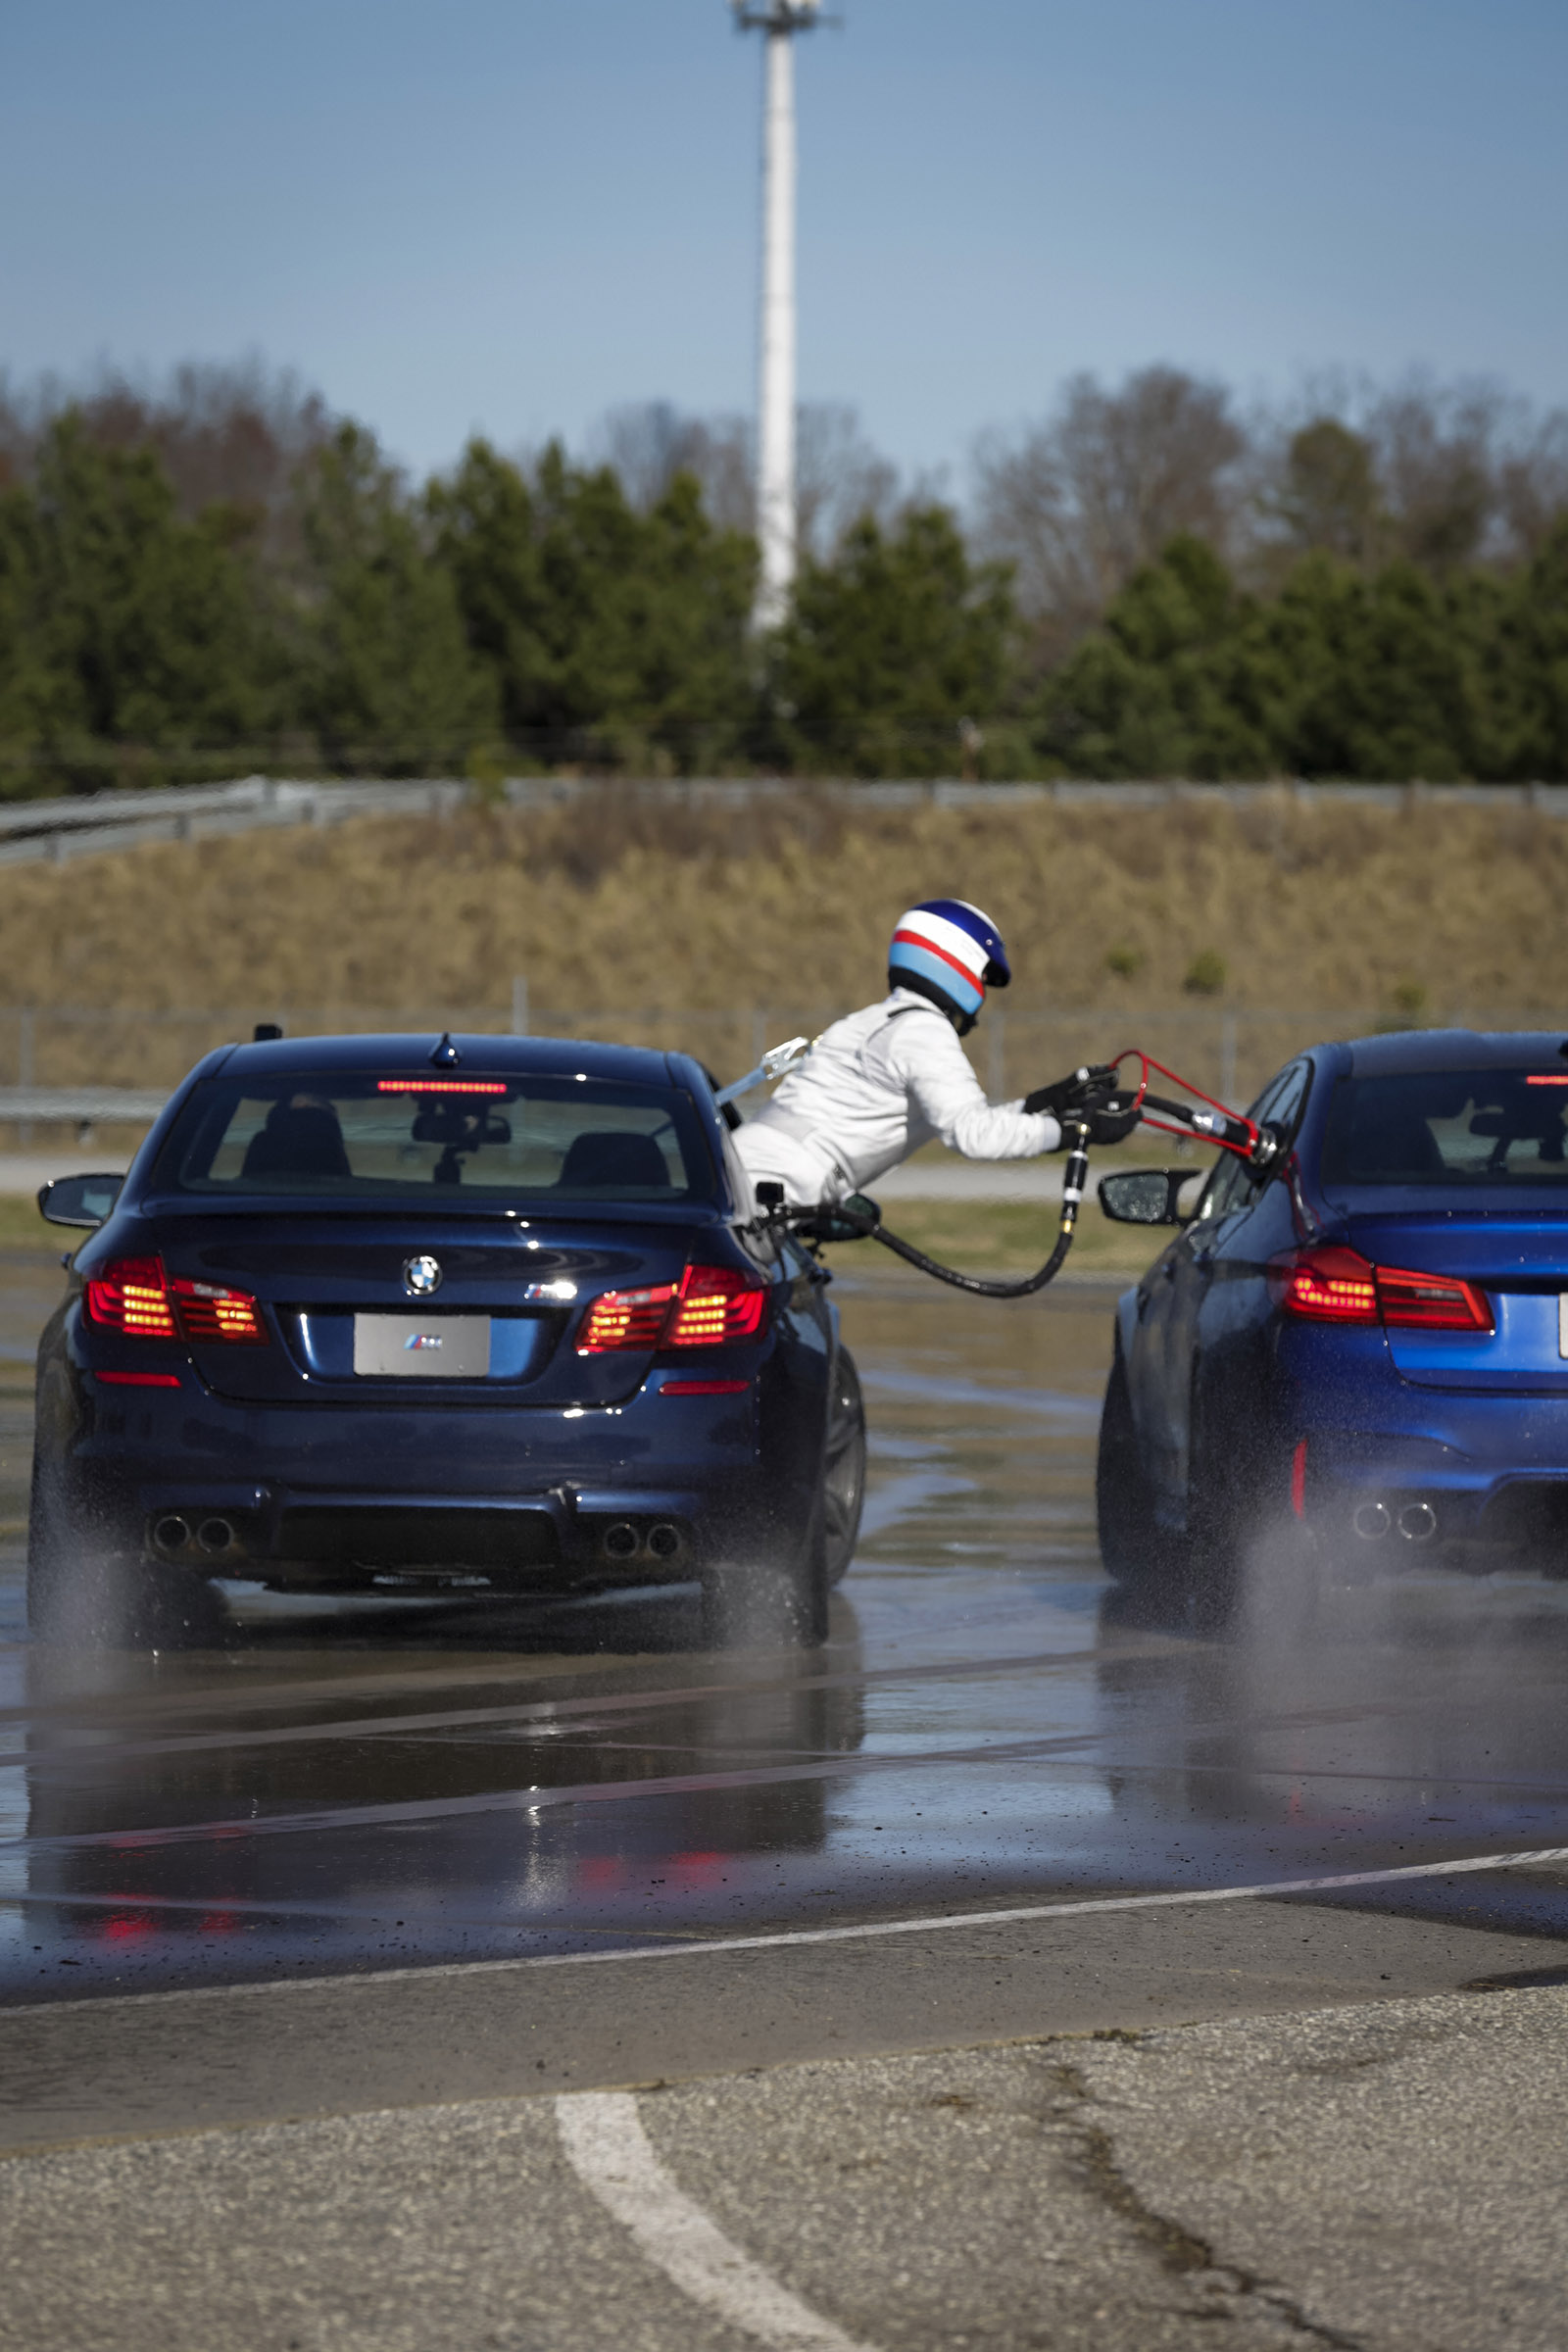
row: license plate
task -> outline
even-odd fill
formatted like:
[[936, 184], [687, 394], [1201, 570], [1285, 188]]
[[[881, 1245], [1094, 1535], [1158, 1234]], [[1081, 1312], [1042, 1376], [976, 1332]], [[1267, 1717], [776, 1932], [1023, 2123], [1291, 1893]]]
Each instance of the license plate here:
[[1558, 1324], [1559, 1357], [1568, 1359], [1568, 1293], [1559, 1294], [1558, 1302]]
[[490, 1320], [489, 1316], [358, 1314], [354, 1323], [354, 1372], [359, 1377], [433, 1379], [487, 1379], [490, 1367]]

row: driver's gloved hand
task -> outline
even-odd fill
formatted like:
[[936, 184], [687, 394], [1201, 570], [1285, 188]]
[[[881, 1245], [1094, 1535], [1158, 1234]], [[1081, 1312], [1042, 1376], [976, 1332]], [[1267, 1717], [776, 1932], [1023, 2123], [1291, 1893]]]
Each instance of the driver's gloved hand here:
[[1128, 1094], [1106, 1090], [1102, 1094], [1089, 1098], [1071, 1116], [1087, 1125], [1089, 1143], [1098, 1147], [1123, 1143], [1139, 1123], [1141, 1114]]
[[1022, 1107], [1029, 1114], [1048, 1113], [1062, 1121], [1068, 1113], [1080, 1107], [1092, 1097], [1104, 1092], [1113, 1085], [1115, 1070], [1108, 1065], [1086, 1065], [1063, 1078], [1035, 1090], [1024, 1098]]

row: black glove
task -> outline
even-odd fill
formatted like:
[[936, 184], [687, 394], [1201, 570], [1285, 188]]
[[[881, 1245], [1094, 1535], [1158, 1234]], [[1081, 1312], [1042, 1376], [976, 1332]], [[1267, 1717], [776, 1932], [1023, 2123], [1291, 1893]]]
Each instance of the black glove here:
[[1068, 1112], [1080, 1106], [1090, 1098], [1102, 1094], [1113, 1086], [1116, 1073], [1109, 1065], [1086, 1065], [1058, 1081], [1035, 1090], [1023, 1099], [1024, 1112], [1032, 1114], [1048, 1113], [1062, 1121]]
[[1139, 1123], [1140, 1113], [1127, 1094], [1106, 1090], [1103, 1094], [1088, 1099], [1073, 1115], [1087, 1126], [1089, 1142], [1097, 1146], [1114, 1145], [1125, 1141]]
[[1025, 1100], [1025, 1110], [1049, 1110], [1063, 1128], [1084, 1126], [1089, 1142], [1100, 1147], [1124, 1142], [1138, 1124], [1140, 1116], [1133, 1092], [1104, 1082], [1107, 1072], [1092, 1074], [1099, 1082], [1080, 1081], [1083, 1074], [1039, 1091]]

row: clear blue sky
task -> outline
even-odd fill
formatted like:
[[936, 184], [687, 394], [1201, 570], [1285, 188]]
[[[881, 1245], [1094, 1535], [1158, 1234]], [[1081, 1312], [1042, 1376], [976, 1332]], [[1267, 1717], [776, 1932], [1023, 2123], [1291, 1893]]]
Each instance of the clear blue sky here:
[[[5, 0], [0, 27], [0, 363], [13, 374], [260, 352], [296, 368], [420, 468], [448, 462], [474, 427], [509, 445], [560, 431], [574, 440], [612, 403], [662, 396], [702, 411], [751, 406], [760, 44], [732, 33], [722, 0]], [[847, 24], [802, 42], [802, 396], [854, 402], [872, 435], [906, 466], [961, 467], [973, 432], [1037, 413], [1064, 374], [1166, 360], [1226, 375], [1246, 394], [1284, 390], [1313, 367], [1494, 372], [1548, 405], [1568, 399], [1568, 7], [1563, 0], [843, 0]]]

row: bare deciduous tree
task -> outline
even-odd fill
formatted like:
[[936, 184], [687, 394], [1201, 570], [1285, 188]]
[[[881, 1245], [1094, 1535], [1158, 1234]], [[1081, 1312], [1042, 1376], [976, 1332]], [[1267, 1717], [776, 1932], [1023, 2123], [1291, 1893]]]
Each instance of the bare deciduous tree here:
[[869, 513], [884, 525], [892, 519], [902, 500], [898, 469], [877, 451], [864, 432], [855, 408], [843, 404], [808, 403], [798, 411], [797, 468], [798, 523], [802, 548], [819, 560], [831, 556], [849, 527]]
[[1247, 435], [1233, 415], [1227, 388], [1158, 365], [1133, 373], [1114, 391], [1085, 373], [1070, 379], [1049, 416], [1017, 438], [988, 437], [976, 451], [978, 523], [987, 552], [1015, 564], [1021, 608], [1040, 630], [1042, 656], [1053, 659], [1097, 620], [1110, 598], [1178, 532], [1194, 532], [1227, 554], [1233, 534]]
[[681, 412], [666, 401], [626, 404], [609, 412], [590, 438], [591, 455], [616, 471], [631, 505], [647, 513], [665, 495], [677, 473], [685, 471], [698, 478], [710, 517], [721, 527], [749, 530], [754, 526], [755, 509], [749, 425], [743, 417], [725, 415], [704, 417]]
[[235, 363], [186, 363], [160, 383], [107, 368], [79, 384], [49, 375], [24, 391], [0, 380], [0, 480], [27, 478], [41, 441], [54, 419], [71, 408], [79, 415], [91, 438], [110, 448], [153, 448], [162, 460], [182, 514], [190, 518], [217, 500], [254, 513], [268, 541], [279, 549], [291, 531], [292, 488], [301, 464], [328, 442], [338, 422], [319, 394], [303, 385], [291, 369], [274, 370], [255, 357]]
[[[678, 471], [688, 471], [699, 480], [710, 516], [720, 526], [750, 531], [755, 527], [755, 477], [750, 425], [745, 418], [732, 415], [693, 416], [662, 401], [619, 406], [603, 418], [590, 439], [590, 455], [615, 469], [631, 503], [644, 513], [658, 503]], [[797, 484], [799, 526], [803, 549], [821, 558], [830, 554], [849, 525], [868, 511], [885, 520], [899, 502], [897, 469], [869, 443], [852, 407], [809, 403], [798, 411]]]
[[1391, 388], [1337, 377], [1315, 378], [1282, 418], [1258, 432], [1259, 488], [1253, 507], [1258, 528], [1250, 554], [1265, 579], [1285, 555], [1319, 546], [1357, 563], [1374, 564], [1398, 554], [1438, 574], [1476, 561], [1505, 564], [1530, 557], [1568, 507], [1568, 414], [1538, 415], [1528, 403], [1487, 378], [1445, 383], [1417, 371]]

